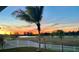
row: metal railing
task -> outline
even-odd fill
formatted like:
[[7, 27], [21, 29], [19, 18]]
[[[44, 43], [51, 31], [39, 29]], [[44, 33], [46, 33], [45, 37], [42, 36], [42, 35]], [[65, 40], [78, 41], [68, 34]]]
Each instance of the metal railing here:
[[[34, 36], [36, 37], [31, 37], [27, 38], [29, 37], [21, 38], [17, 38], [13, 40], [5, 40], [6, 43], [5, 43], [3, 48], [0, 47], [0, 49], [7, 49], [21, 47], [39, 47], [38, 36]], [[61, 52], [62, 51], [62, 47], [60, 38], [57, 36], [52, 36], [54, 37], [50, 36], [42, 36], [40, 37], [41, 39], [41, 43], [40, 41], [41, 45], [41, 48], [49, 49], [54, 51], [58, 51]], [[79, 51], [79, 47], [78, 40], [79, 42], [79, 37], [75, 38], [77, 37], [69, 36], [64, 36], [62, 40], [63, 40], [63, 51], [66, 52], [70, 51], [73, 52], [78, 52]]]

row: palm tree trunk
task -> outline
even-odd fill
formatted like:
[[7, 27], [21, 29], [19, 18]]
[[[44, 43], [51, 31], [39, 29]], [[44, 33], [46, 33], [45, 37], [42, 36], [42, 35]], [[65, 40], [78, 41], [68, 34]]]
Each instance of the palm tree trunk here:
[[44, 47], [46, 50], [46, 39], [44, 37]]
[[40, 23], [39, 22], [36, 24], [37, 26], [39, 37], [39, 41], [38, 39], [39, 43], [39, 50], [40, 52], [41, 45], [40, 40], [41, 42], [40, 36], [40, 32], [41, 28], [40, 27]]
[[61, 45], [62, 51], [61, 49], [62, 53], [64, 51], [63, 48], [63, 39], [61, 35], [60, 39], [61, 37]]

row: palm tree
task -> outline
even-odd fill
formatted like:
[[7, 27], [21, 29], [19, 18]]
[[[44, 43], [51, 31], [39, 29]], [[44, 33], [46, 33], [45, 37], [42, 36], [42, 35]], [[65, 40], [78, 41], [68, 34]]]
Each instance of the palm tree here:
[[62, 49], [62, 53], [64, 51], [63, 48], [63, 41], [64, 31], [62, 30], [57, 30], [57, 34], [61, 40], [61, 42], [62, 48], [61, 46]]
[[13, 11], [15, 12], [11, 13], [22, 20], [25, 20], [26, 22], [35, 23], [37, 27], [39, 35], [39, 50], [41, 46], [40, 45], [40, 30], [41, 32], [40, 26], [40, 22], [42, 18], [43, 8], [45, 7], [41, 6], [28, 6], [24, 8], [26, 8], [26, 10], [25, 11], [21, 10]]

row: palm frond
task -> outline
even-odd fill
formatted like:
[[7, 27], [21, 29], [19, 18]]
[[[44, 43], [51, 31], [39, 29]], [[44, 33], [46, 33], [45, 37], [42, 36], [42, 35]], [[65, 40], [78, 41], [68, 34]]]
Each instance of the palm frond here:
[[43, 11], [43, 7], [41, 6], [30, 6], [26, 7], [27, 9], [28, 14], [30, 14], [32, 18], [34, 18], [35, 21], [38, 22], [41, 20]]
[[40, 21], [42, 17], [43, 9], [43, 7], [41, 6], [27, 6], [25, 11], [21, 10], [22, 9], [14, 11], [12, 14], [13, 15], [16, 17], [22, 19], [20, 20], [24, 20], [28, 22], [34, 22], [35, 23]]

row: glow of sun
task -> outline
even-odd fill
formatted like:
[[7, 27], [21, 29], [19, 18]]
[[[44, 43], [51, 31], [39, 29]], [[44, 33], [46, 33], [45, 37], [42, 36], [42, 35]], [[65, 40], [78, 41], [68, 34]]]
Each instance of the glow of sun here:
[[10, 32], [8, 31], [1, 31], [0, 29], [0, 34], [6, 34], [10, 35]]
[[5, 32], [4, 31], [0, 31], [0, 34], [5, 34]]

